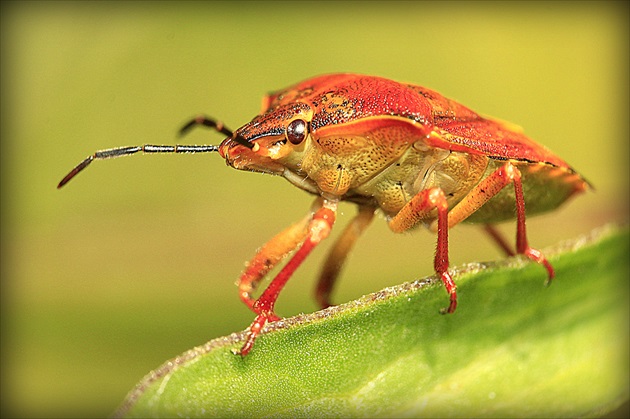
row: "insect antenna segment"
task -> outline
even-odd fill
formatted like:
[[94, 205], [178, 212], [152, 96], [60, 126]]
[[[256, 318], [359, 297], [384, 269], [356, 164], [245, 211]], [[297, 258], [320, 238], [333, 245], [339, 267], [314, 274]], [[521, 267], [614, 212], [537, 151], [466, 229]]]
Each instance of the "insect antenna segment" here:
[[184, 135], [189, 132], [192, 128], [196, 126], [201, 125], [211, 128], [229, 137], [233, 137], [233, 131], [228, 128], [221, 122], [205, 116], [204, 115], [200, 115], [191, 120], [183, 126], [179, 131], [179, 135], [180, 137]]
[[184, 135], [189, 132], [192, 128], [199, 125], [211, 128], [229, 137], [234, 141], [239, 144], [251, 149], [255, 146], [249, 142], [238, 134], [235, 136], [233, 131], [224, 126], [222, 122], [213, 119], [203, 115], [199, 115], [187, 123], [180, 129], [179, 133], [180, 137]]
[[[101, 160], [119, 157], [134, 154], [138, 152], [149, 153], [191, 153], [218, 152], [219, 146], [213, 145], [156, 145], [146, 144], [141, 146], [128, 146], [102, 150], [97, 151], [86, 158], [68, 173], [59, 183], [57, 187], [58, 189], [62, 187], [95, 160]], [[201, 125], [209, 127], [229, 137], [233, 137], [233, 131], [226, 127], [222, 123], [204, 116], [199, 116], [188, 122], [180, 129], [179, 134], [181, 136], [188, 132], [194, 126]], [[242, 140], [249, 148], [253, 147], [243, 139]]]
[[138, 152], [149, 153], [191, 153], [214, 152], [218, 151], [219, 147], [214, 145], [154, 145], [147, 144], [140, 146], [131, 146], [102, 150], [96, 152], [85, 159], [67, 174], [59, 183], [57, 187], [58, 189], [62, 187], [95, 160], [101, 160], [119, 157], [134, 154]]

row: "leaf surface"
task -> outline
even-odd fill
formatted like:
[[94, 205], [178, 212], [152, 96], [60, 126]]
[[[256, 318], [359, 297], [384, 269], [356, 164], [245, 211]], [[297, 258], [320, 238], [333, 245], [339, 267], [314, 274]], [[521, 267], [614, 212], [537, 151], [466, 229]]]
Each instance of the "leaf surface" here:
[[456, 314], [440, 315], [439, 310], [449, 302], [442, 285], [434, 276], [392, 287], [351, 302], [310, 314], [293, 317], [268, 325], [248, 357], [235, 356], [229, 351], [241, 345], [243, 332], [210, 341], [179, 356], [147, 375], [129, 394], [115, 415], [125, 417], [422, 417], [433, 416], [466, 417], [510, 417], [597, 416], [615, 409], [629, 397], [628, 368], [628, 229], [609, 226], [545, 251], [558, 274], [550, 286], [544, 287], [545, 273], [542, 267], [518, 257], [499, 262], [470, 264], [455, 270], [460, 302]]

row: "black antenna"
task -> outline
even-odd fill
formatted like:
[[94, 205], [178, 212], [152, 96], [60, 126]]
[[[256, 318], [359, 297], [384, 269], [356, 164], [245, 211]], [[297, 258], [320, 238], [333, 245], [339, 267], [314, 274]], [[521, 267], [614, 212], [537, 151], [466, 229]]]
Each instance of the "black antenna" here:
[[200, 115], [193, 119], [187, 123], [180, 129], [179, 134], [181, 136], [185, 135], [191, 129], [195, 126], [202, 125], [216, 130], [231, 138], [237, 143], [250, 149], [252, 149], [253, 145], [245, 139], [239, 135], [234, 136], [233, 132], [224, 126], [222, 122], [214, 120], [203, 115]]
[[214, 120], [210, 118], [203, 115], [200, 115], [191, 120], [183, 126], [179, 131], [179, 136], [183, 136], [188, 132], [194, 127], [200, 125], [208, 127], [213, 129], [229, 137], [233, 137], [233, 131], [224, 126], [222, 122]]
[[[83, 170], [93, 161], [114, 158], [134, 154], [138, 152], [149, 153], [195, 153], [214, 152], [218, 151], [219, 147], [215, 145], [156, 145], [147, 144], [140, 146], [130, 146], [101, 150], [89, 156], [80, 163], [65, 176], [59, 183], [57, 188], [61, 188], [79, 173]], [[201, 125], [211, 128], [227, 136], [232, 137], [234, 133], [221, 123], [204, 116], [200, 116], [195, 118], [183, 126], [179, 132], [180, 136], [186, 133], [194, 126]], [[249, 148], [253, 147], [242, 138], [242, 140]], [[240, 144], [242, 141], [235, 140]]]

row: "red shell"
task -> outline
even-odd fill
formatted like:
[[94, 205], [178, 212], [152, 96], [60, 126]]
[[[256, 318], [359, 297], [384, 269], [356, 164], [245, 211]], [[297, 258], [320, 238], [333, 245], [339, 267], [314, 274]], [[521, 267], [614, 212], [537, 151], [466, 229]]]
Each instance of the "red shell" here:
[[393, 120], [404, 121], [418, 128], [420, 135], [427, 136], [432, 130], [440, 135], [428, 138], [427, 143], [432, 146], [445, 149], [483, 155], [497, 159], [512, 159], [533, 162], [542, 162], [569, 169], [569, 165], [545, 147], [536, 143], [520, 132], [499, 121], [483, 117], [470, 109], [432, 90], [416, 85], [400, 83], [380, 77], [351, 74], [331, 74], [312, 78], [270, 95], [263, 102], [264, 111], [268, 113], [288, 105], [299, 103], [307, 104], [314, 110], [310, 128], [313, 135], [326, 135], [329, 129], [333, 132], [341, 132], [344, 125], [351, 123], [354, 127], [363, 120], [367, 124], [387, 124]]

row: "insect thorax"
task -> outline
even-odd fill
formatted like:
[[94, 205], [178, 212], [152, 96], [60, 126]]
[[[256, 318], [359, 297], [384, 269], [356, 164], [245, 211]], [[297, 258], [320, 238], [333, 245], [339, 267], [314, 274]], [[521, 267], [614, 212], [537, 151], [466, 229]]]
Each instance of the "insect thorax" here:
[[357, 188], [355, 192], [363, 196], [370, 196], [375, 204], [388, 216], [394, 215], [418, 193], [423, 190], [438, 187], [442, 189], [446, 195], [448, 203], [451, 208], [464, 197], [483, 176], [488, 164], [488, 157], [427, 147], [420, 143], [416, 143], [407, 149], [403, 155], [378, 174]]
[[387, 216], [394, 215], [421, 190], [436, 187], [441, 187], [447, 197], [450, 207], [459, 202], [482, 177], [488, 164], [488, 157], [446, 150], [426, 146], [423, 142], [383, 141], [373, 132], [366, 136], [318, 138], [309, 142], [305, 147], [299, 168], [285, 173], [285, 177], [293, 184], [310, 192], [381, 208]]

